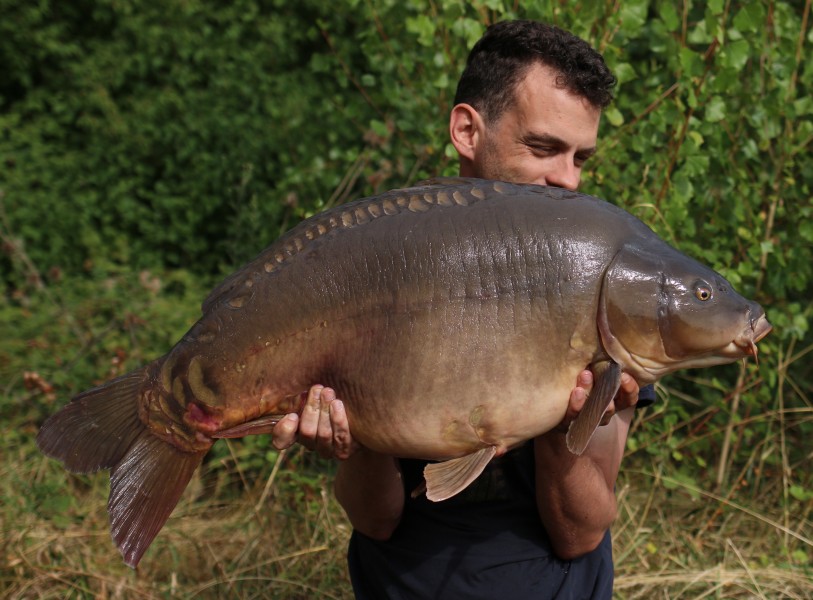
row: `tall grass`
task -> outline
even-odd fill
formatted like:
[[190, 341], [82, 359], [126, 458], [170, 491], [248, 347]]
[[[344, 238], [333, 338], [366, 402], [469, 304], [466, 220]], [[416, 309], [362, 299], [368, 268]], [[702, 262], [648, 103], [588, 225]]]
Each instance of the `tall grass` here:
[[[343, 559], [350, 529], [329, 491], [330, 470], [297, 450], [278, 471], [271, 468], [268, 478], [242, 483], [236, 462], [228, 458], [208, 466], [193, 484], [136, 571], [124, 566], [107, 533], [105, 476], [69, 477], [53, 462], [35, 455], [28, 440], [3, 457], [2, 564], [0, 571], [0, 595], [5, 598], [277, 598], [281, 599], [312, 598], [340, 599], [352, 597]], [[813, 598], [811, 570], [793, 559], [794, 552], [811, 550], [809, 512], [793, 516], [789, 529], [782, 525], [777, 495], [752, 498], [740, 491], [729, 499], [680, 484], [669, 490], [663, 467], [627, 469], [619, 485], [620, 516], [614, 528], [617, 598]]]
[[4, 550], [0, 596], [10, 598], [345, 598], [350, 596], [343, 558], [349, 531], [328, 490], [328, 477], [315, 468], [300, 472], [304, 460], [297, 455], [279, 472], [270, 494], [263, 495], [264, 481], [254, 481], [238, 494], [241, 484], [232, 481], [229, 492], [216, 491], [234, 473], [233, 464], [211, 465], [197, 478], [135, 572], [124, 565], [109, 536], [106, 512], [106, 477], [69, 477], [54, 464], [37, 457], [17, 454], [3, 471], [4, 489], [2, 544]]
[[[811, 478], [808, 463], [813, 453], [808, 445], [788, 451], [789, 440], [805, 441], [798, 430], [813, 419], [812, 407], [784, 409], [781, 396], [784, 385], [775, 385], [774, 404], [743, 418], [732, 404], [728, 422], [722, 427], [708, 427], [717, 408], [697, 406], [688, 419], [672, 426], [649, 442], [674, 447], [671, 457], [668, 453], [647, 453], [645, 445], [627, 453], [618, 484], [621, 514], [613, 529], [617, 570], [616, 596], [620, 598], [813, 598], [813, 538]], [[638, 415], [633, 431], [632, 438], [663, 417], [670, 401], [693, 402], [667, 386], [660, 389], [663, 405]], [[701, 457], [706, 438], [714, 438], [722, 448], [716, 465], [706, 465]], [[730, 393], [733, 399], [747, 393], [749, 388], [766, 382], [747, 382], [745, 365], [741, 365], [738, 387]], [[690, 477], [682, 463], [689, 457], [696, 458]], [[806, 352], [794, 354], [795, 360], [802, 360]], [[784, 370], [777, 375], [780, 381], [788, 375]], [[751, 428], [763, 437], [747, 434]], [[677, 446], [667, 441], [681, 439]], [[789, 460], [790, 455], [798, 457], [796, 463]]]

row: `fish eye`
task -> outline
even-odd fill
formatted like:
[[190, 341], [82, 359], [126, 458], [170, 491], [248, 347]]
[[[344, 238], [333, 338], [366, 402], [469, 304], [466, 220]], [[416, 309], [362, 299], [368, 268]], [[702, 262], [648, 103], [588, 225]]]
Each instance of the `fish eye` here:
[[710, 300], [712, 296], [712, 291], [710, 287], [703, 284], [698, 284], [695, 289], [695, 295], [697, 299], [704, 302]]

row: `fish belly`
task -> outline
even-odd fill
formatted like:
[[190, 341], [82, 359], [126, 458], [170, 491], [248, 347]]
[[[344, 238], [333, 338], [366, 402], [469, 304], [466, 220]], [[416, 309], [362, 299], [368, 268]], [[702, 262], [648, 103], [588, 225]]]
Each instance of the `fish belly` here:
[[[321, 358], [301, 381], [321, 383], [333, 387], [346, 406], [353, 435], [364, 445], [380, 452], [403, 457], [442, 459], [468, 454], [487, 445], [506, 449], [551, 429], [563, 419], [578, 373], [591, 361], [583, 347], [575, 350], [569, 346], [570, 334], [552, 330], [528, 299], [504, 298], [492, 301], [473, 300], [425, 306], [401, 312], [390, 310], [378, 316], [368, 313], [336, 323], [334, 339], [326, 333], [333, 328], [329, 323], [323, 330], [326, 340], [312, 342], [312, 348], [333, 347], [332, 356]], [[293, 354], [308, 355], [304, 348]]]

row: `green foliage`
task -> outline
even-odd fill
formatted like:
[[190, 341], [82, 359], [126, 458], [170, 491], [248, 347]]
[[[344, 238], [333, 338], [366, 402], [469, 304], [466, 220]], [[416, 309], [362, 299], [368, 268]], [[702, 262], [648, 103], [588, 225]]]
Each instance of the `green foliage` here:
[[[430, 20], [424, 3], [347, 3], [347, 11], [320, 2], [282, 3], [245, 0], [227, 5], [208, 2], [98, 2], [65, 6], [44, 2], [33, 5], [4, 0], [0, 62], [14, 66], [0, 80], [0, 185], [10, 226], [37, 264], [77, 272], [90, 262], [126, 264], [136, 267], [179, 266], [208, 274], [246, 259], [301, 217], [339, 201], [432, 174], [447, 163], [444, 121], [458, 65], [483, 28], [475, 8], [449, 2]], [[445, 40], [442, 49], [433, 44], [438, 35]], [[434, 27], [441, 16], [450, 26]]]
[[[744, 294], [759, 299], [776, 329], [761, 346], [760, 367], [689, 372], [667, 379], [661, 389], [665, 413], [676, 416], [689, 430], [669, 433], [668, 441], [678, 446], [666, 452], [659, 441], [667, 430], [656, 421], [641, 430], [639, 443], [659, 442], [647, 449], [674, 462], [679, 475], [724, 486], [731, 471], [758, 468], [787, 469], [803, 460], [810, 426], [805, 417], [786, 417], [785, 411], [799, 409], [804, 415], [810, 408], [811, 375], [805, 355], [813, 343], [809, 330], [813, 292], [813, 240], [811, 224], [813, 172], [808, 159], [813, 122], [809, 99], [813, 75], [802, 60], [806, 38], [802, 11], [787, 3], [717, 3], [685, 5], [680, 15], [669, 1], [651, 5], [649, 19], [627, 30], [622, 25], [603, 51], [609, 64], [622, 75], [613, 118], [604, 123], [602, 150], [585, 189], [623, 205], [649, 223], [668, 240], [722, 272]], [[786, 418], [794, 422], [788, 441], [780, 435]], [[608, 32], [609, 22], [594, 31]]]
[[0, 378], [4, 383], [5, 394], [0, 402], [0, 421], [13, 422], [21, 418], [29, 422], [38, 422], [77, 392], [138, 367], [165, 353], [198, 318], [200, 301], [210, 284], [185, 272], [176, 270], [165, 274], [94, 271], [96, 279], [66, 278], [52, 283], [47, 289], [12, 298], [0, 297], [0, 322], [13, 326], [14, 336], [5, 337], [0, 348]]
[[454, 174], [456, 165], [447, 141], [446, 118], [467, 50], [488, 23], [502, 18], [527, 17], [552, 20], [597, 44], [620, 79], [617, 101], [605, 119], [603, 152], [585, 189], [634, 209], [671, 240], [704, 257], [749, 292], [769, 280], [771, 295], [806, 297], [813, 266], [797, 245], [813, 243], [808, 195], [811, 173], [804, 156], [813, 132], [813, 103], [806, 92], [811, 75], [801, 60], [804, 39], [800, 10], [787, 2], [770, 5], [772, 29], [761, 26], [769, 9], [758, 3], [709, 3], [677, 7], [673, 2], [627, 2], [615, 13], [602, 2], [584, 2], [576, 10], [555, 2], [539, 2], [523, 8], [497, 0], [469, 3], [451, 0], [435, 3], [344, 0], [344, 4], [260, 2], [213, 3], [95, 2], [68, 6], [1, 0], [4, 14], [0, 60], [11, 67], [0, 77], [0, 149], [4, 166], [0, 182], [9, 226], [38, 265], [78, 272], [90, 261], [143, 267], [178, 266], [209, 274], [247, 259], [298, 219], [333, 203], [439, 174]]

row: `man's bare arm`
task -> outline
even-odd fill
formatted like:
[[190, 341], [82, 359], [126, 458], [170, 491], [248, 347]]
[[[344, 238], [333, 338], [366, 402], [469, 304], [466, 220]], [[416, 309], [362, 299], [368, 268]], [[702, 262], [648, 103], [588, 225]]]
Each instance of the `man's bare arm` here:
[[[535, 439], [537, 503], [541, 519], [550, 538], [555, 553], [562, 559], [572, 559], [592, 551], [601, 541], [617, 515], [615, 485], [639, 389], [637, 382], [630, 375], [624, 374], [620, 391], [611, 407], [607, 425], [598, 429], [586, 450], [581, 456], [574, 455], [567, 448], [565, 439], [567, 423]], [[592, 383], [590, 376], [580, 376], [579, 385], [572, 394], [570, 416], [577, 414]]]

